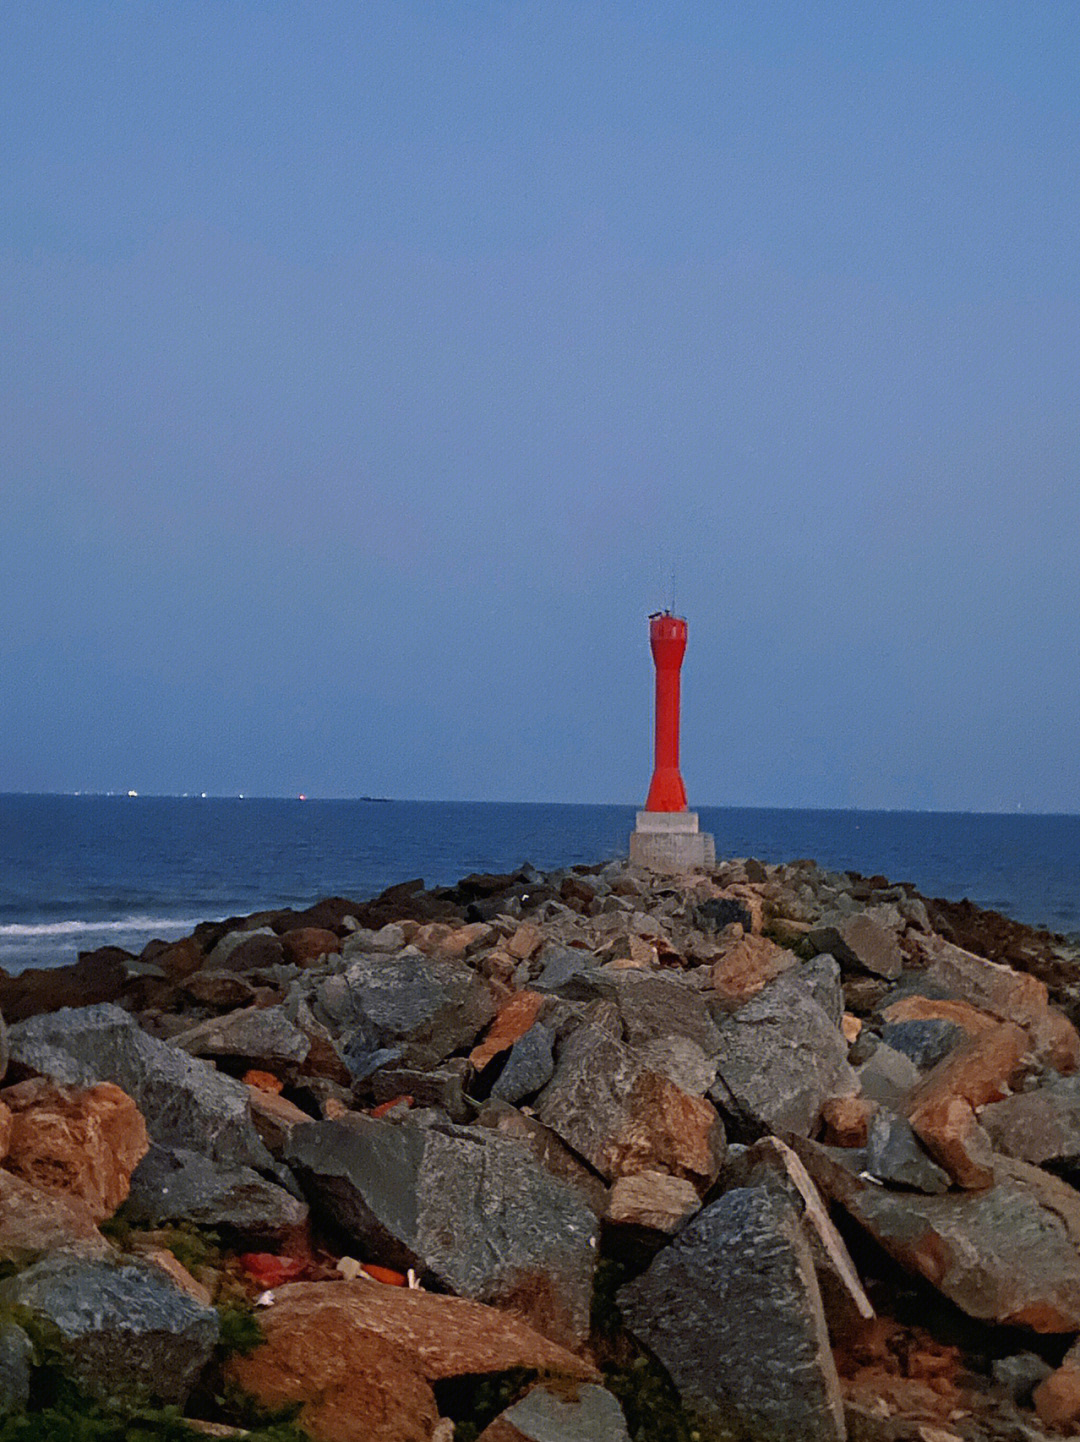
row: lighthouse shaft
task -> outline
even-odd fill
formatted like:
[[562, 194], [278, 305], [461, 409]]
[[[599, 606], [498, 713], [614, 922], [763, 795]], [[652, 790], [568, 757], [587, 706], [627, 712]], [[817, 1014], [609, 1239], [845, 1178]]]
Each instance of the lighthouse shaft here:
[[656, 671], [654, 770], [645, 807], [648, 812], [685, 812], [687, 808], [686, 790], [679, 768], [680, 707], [681, 698], [680, 674], [687, 643], [687, 624], [683, 618], [662, 614], [650, 620], [650, 644]]

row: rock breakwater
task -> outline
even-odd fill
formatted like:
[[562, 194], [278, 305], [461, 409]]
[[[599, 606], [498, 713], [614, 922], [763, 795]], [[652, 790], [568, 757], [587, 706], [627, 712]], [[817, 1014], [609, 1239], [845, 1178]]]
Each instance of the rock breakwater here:
[[625, 864], [473, 877], [435, 891], [410, 881], [368, 901], [342, 898], [200, 926], [182, 941], [82, 957], [75, 967], [0, 979], [9, 1060], [0, 1093], [0, 1413], [22, 1438], [61, 1388], [70, 1413], [95, 1417], [102, 1437], [202, 1435], [310, 1438], [314, 1442], [720, 1442], [951, 1442], [1027, 1442], [1080, 1430], [1080, 954], [1062, 939], [877, 878], [742, 860], [684, 877], [658, 877]]

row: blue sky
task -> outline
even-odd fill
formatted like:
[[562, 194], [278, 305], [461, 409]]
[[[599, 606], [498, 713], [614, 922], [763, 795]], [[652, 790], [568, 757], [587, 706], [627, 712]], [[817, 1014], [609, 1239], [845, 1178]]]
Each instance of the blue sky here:
[[692, 804], [1080, 811], [1080, 401], [1080, 11], [1075, 4], [607, 3], [27, 3], [0, 18], [0, 789], [184, 791], [638, 802], [649, 783], [652, 685], [645, 615], [671, 597], [689, 619], [682, 760]]

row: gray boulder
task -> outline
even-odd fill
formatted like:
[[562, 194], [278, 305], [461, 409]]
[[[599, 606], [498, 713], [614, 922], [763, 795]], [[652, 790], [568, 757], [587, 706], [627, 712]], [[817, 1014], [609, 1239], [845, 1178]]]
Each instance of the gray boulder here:
[[605, 972], [612, 977], [615, 996], [627, 1044], [635, 1046], [670, 1037], [680, 1037], [692, 1041], [708, 1056], [716, 1053], [718, 1042], [717, 1030], [699, 991], [670, 977], [633, 969], [616, 970], [612, 975], [605, 967]]
[[357, 1116], [345, 1122], [321, 1122], [296, 1127], [284, 1153], [318, 1207], [362, 1246], [364, 1257], [402, 1270], [412, 1268], [456, 1295], [522, 1311], [537, 1329], [557, 1341], [577, 1346], [587, 1335], [598, 1222], [576, 1189], [555, 1179], [538, 1164], [528, 1147], [483, 1129], [395, 1124]]
[[600, 1386], [585, 1384], [575, 1388], [572, 1393], [553, 1391], [542, 1385], [533, 1388], [524, 1398], [502, 1413], [481, 1436], [480, 1442], [490, 1437], [490, 1442], [548, 1442], [631, 1442], [621, 1407], [612, 1394]]
[[978, 1119], [998, 1151], [1015, 1158], [1038, 1165], [1052, 1163], [1070, 1167], [1080, 1166], [1080, 1075], [1066, 1078], [1058, 1077], [1031, 1091], [1019, 1093], [981, 1108]]
[[697, 1043], [683, 1036], [663, 1036], [631, 1048], [643, 1066], [668, 1078], [687, 1093], [703, 1097], [716, 1080], [717, 1066], [713, 1056], [707, 1055]]
[[723, 1159], [725, 1139], [722, 1124], [713, 1106], [703, 1098], [689, 1095], [663, 1075], [643, 1067], [633, 1051], [596, 1026], [580, 1026], [562, 1046], [553, 1078], [535, 1102], [535, 1115], [606, 1179], [655, 1169], [707, 1185], [715, 1179]]
[[462, 1059], [453, 1058], [444, 1066], [426, 1072], [408, 1068], [389, 1067], [377, 1072], [372, 1079], [374, 1099], [377, 1105], [402, 1096], [412, 1096], [415, 1106], [440, 1108], [454, 1122], [465, 1122], [472, 1119], [473, 1111], [465, 1098], [465, 1085], [469, 1072], [469, 1064]]
[[831, 918], [810, 933], [810, 941], [822, 951], [833, 955], [844, 968], [893, 979], [899, 976], [903, 965], [903, 956], [896, 931], [864, 911], [848, 916]]
[[784, 1194], [764, 1187], [729, 1190], [690, 1221], [641, 1277], [619, 1292], [618, 1301], [629, 1329], [656, 1355], [669, 1372], [684, 1402], [718, 1424], [734, 1421], [771, 1442], [840, 1442], [845, 1436], [842, 1402], [810, 1249], [795, 1204]]
[[429, 957], [418, 951], [407, 950], [395, 955], [362, 955], [353, 959], [345, 972], [331, 975], [319, 985], [310, 1002], [315, 1017], [337, 1041], [338, 1049], [353, 1076], [359, 1081], [387, 1064], [424, 1069], [434, 1067], [459, 1048], [468, 1046], [494, 1017], [495, 1008], [488, 985], [467, 966], [455, 960]]
[[845, 1008], [841, 970], [835, 958], [827, 953], [821, 953], [801, 965], [796, 974], [796, 979], [801, 980], [835, 1026], [840, 1028]]
[[717, 1079], [708, 1095], [721, 1109], [775, 1132], [809, 1136], [817, 1126], [825, 1099], [857, 1093], [858, 1081], [847, 1059], [847, 1044], [839, 1030], [795, 969], [778, 976], [735, 1012], [718, 1018]]
[[930, 1194], [940, 1194], [948, 1191], [951, 1185], [951, 1177], [932, 1160], [922, 1146], [909, 1124], [903, 1119], [885, 1110], [880, 1110], [872, 1117], [867, 1145], [865, 1170], [879, 1181]]
[[880, 1043], [874, 1049], [869, 1058], [859, 1069], [857, 1073], [862, 1096], [883, 1106], [899, 1110], [908, 1094], [921, 1078], [919, 1070], [909, 1057], [884, 1043]]
[[492, 1088], [491, 1095], [513, 1104], [517, 1103], [540, 1091], [552, 1077], [554, 1070], [553, 1048], [555, 1039], [553, 1031], [543, 1023], [537, 1022], [513, 1044], [502, 1071]]
[[132, 1097], [144, 1117], [150, 1138], [162, 1145], [184, 1147], [225, 1163], [269, 1169], [274, 1163], [252, 1124], [247, 1087], [219, 1073], [208, 1063], [147, 1035], [129, 1014], [110, 1003], [35, 1016], [10, 1028], [11, 1057], [22, 1066], [68, 1086], [111, 1081]]
[[2, 1321], [0, 1325], [0, 1418], [25, 1410], [29, 1397], [32, 1364], [34, 1355], [34, 1349], [29, 1337], [18, 1325], [11, 1321]]
[[532, 965], [540, 967], [537, 976], [530, 984], [530, 989], [545, 993], [557, 993], [571, 999], [593, 1000], [597, 993], [592, 977], [598, 968], [596, 958], [590, 953], [580, 948], [565, 946], [555, 942], [546, 942], [539, 951]]
[[942, 1018], [908, 1020], [886, 1024], [882, 1029], [882, 1041], [891, 1048], [907, 1056], [917, 1068], [926, 1069], [935, 1065], [960, 1044], [967, 1040], [967, 1035], [962, 1028]]
[[195, 1056], [221, 1058], [272, 1068], [295, 1067], [305, 1060], [310, 1050], [310, 1040], [289, 1020], [280, 1006], [260, 1008], [253, 1006], [207, 1020], [173, 1036], [170, 1043]]
[[197, 1153], [176, 1148], [168, 1149], [153, 1144], [132, 1175], [130, 1193], [124, 1210], [133, 1221], [154, 1226], [180, 1222], [227, 1229], [242, 1236], [268, 1240], [279, 1239], [305, 1223], [308, 1213], [307, 1205], [247, 1167], [226, 1166]]
[[220, 1332], [217, 1313], [181, 1293], [161, 1269], [146, 1262], [127, 1259], [91, 1259], [57, 1253], [0, 1285], [0, 1303], [19, 1308], [35, 1322], [46, 1325], [59, 1344], [64, 1369], [81, 1388], [104, 1399], [146, 1400], [183, 1404], [210, 1357]]

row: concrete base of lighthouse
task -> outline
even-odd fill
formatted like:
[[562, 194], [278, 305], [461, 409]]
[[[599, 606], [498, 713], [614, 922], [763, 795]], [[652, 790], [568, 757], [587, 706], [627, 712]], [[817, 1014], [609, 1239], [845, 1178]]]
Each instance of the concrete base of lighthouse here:
[[681, 873], [715, 865], [715, 841], [710, 834], [699, 831], [698, 814], [693, 812], [661, 812], [639, 811], [636, 818], [636, 827], [630, 838], [630, 863], [659, 873]]

